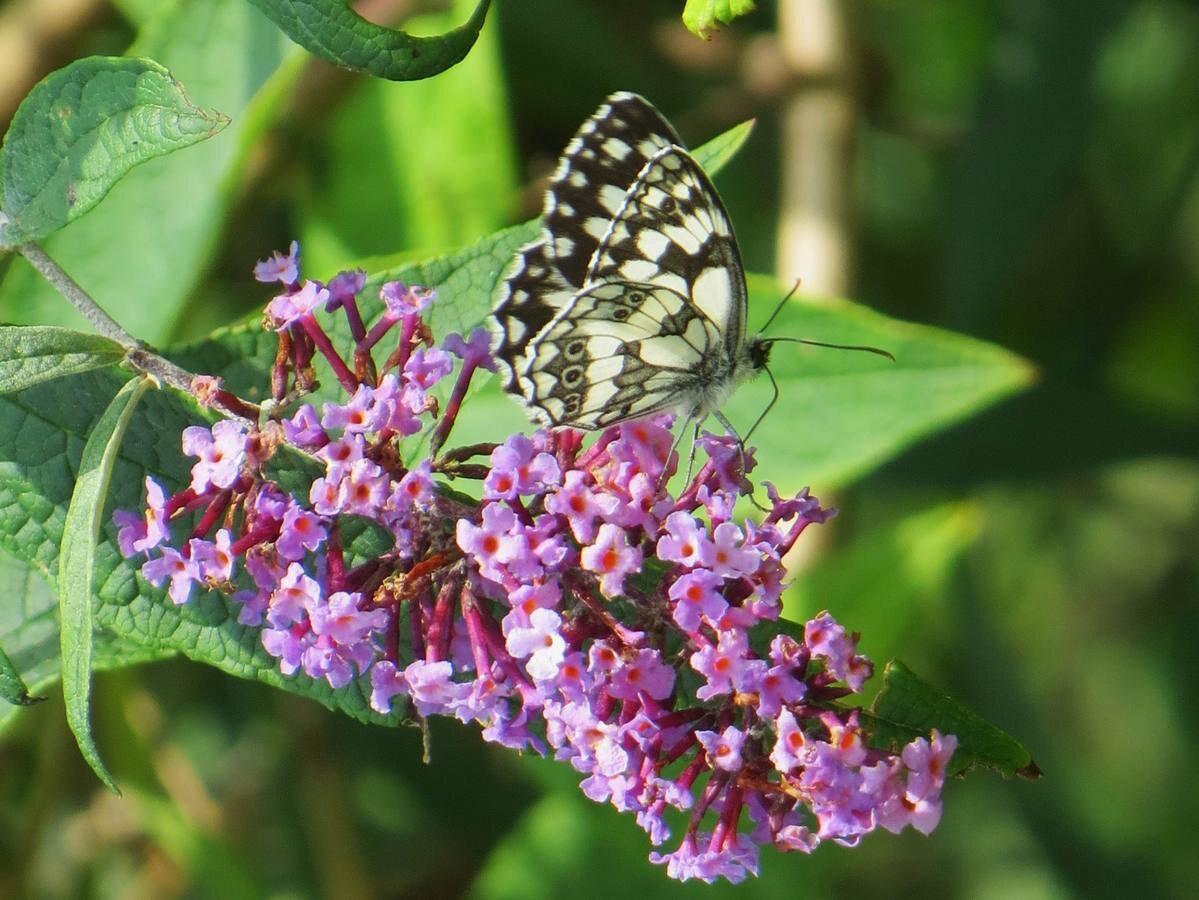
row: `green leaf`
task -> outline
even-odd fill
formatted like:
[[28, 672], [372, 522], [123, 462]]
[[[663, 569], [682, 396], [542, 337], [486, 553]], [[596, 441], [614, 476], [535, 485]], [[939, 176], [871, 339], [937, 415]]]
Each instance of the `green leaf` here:
[[0, 646], [0, 698], [12, 705], [25, 706], [34, 704], [46, 699], [42, 697], [34, 697], [30, 695], [29, 690], [17, 670], [4, 650]]
[[883, 671], [884, 687], [862, 719], [868, 723], [872, 746], [896, 751], [916, 737], [927, 737], [934, 728], [945, 734], [955, 734], [960, 744], [950, 764], [950, 772], [955, 775], [977, 767], [991, 768], [1005, 775], [1036, 779], [1042, 774], [1027, 750], [1013, 738], [975, 713], [920, 679], [900, 661], [892, 659]]
[[138, 376], [125, 384], [93, 428], [85, 446], [63, 531], [58, 578], [62, 656], [62, 677], [68, 724], [75, 736], [81, 753], [102, 782], [116, 794], [119, 790], [100, 757], [91, 734], [90, 718], [91, 666], [93, 627], [93, 581], [97, 543], [109, 485], [118, 452], [139, 400], [152, 382], [147, 378]]
[[757, 121], [751, 119], [740, 123], [708, 141], [693, 151], [692, 156], [710, 176], [714, 176], [729, 163], [749, 138]]
[[710, 32], [720, 26], [729, 24], [737, 17], [753, 11], [755, 7], [753, 0], [687, 0], [682, 17], [685, 26], [699, 37], [706, 39], [710, 36]]
[[[511, 222], [519, 186], [498, 29], [486, 29], [466, 59], [438, 77], [399, 87], [378, 79], [365, 79], [329, 121], [322, 156], [322, 191], [313, 193], [301, 215], [305, 269], [313, 275], [331, 274], [347, 260], [393, 252], [399, 241], [412, 258], [464, 245]], [[427, 33], [439, 33], [468, 15], [478, 0], [456, 0], [446, 12], [419, 16], [409, 23]], [[373, 140], [362, 141], [362, 134], [372, 134]]]
[[[152, 58], [167, 66], [194, 99], [233, 115], [233, 123], [220, 134], [181, 153], [153, 159], [125, 176], [93, 211], [39, 243], [115, 320], [128, 324], [142, 340], [161, 345], [171, 341], [181, 327], [194, 337], [229, 317], [206, 293], [202, 304], [183, 312], [220, 245], [230, 202], [244, 187], [238, 176], [254, 135], [270, 124], [263, 110], [285, 101], [288, 69], [271, 83], [278, 90], [262, 90], [263, 83], [275, 76], [288, 51], [299, 64], [306, 58], [265, 17], [242, 0], [207, 0], [201, 3], [155, 3], [154, 20], [141, 29], [129, 54]], [[0, 321], [41, 325], [52, 324], [86, 330], [83, 318], [22, 258], [16, 258], [0, 286]]]
[[20, 390], [43, 381], [93, 369], [107, 367], [121, 362], [125, 355], [125, 349], [109, 338], [51, 326], [0, 326], [0, 394]]
[[466, 24], [435, 37], [416, 37], [403, 32], [376, 25], [360, 17], [341, 0], [250, 0], [253, 4], [273, 21], [295, 42], [329, 63], [395, 81], [404, 81], [428, 78], [449, 68], [464, 59], [481, 31], [491, 0], [481, 0]]
[[[14, 669], [33, 694], [41, 697], [59, 681], [61, 656], [57, 617], [58, 602], [49, 582], [30, 565], [0, 550], [0, 642], [7, 652]], [[168, 648], [148, 649], [119, 638], [106, 631], [98, 630], [93, 637], [92, 670], [96, 671], [116, 669], [173, 656], [176, 652]], [[0, 735], [18, 719], [24, 707], [0, 705]]]
[[90, 210], [128, 170], [141, 163], [213, 136], [229, 122], [218, 112], [194, 107], [169, 72], [153, 60], [88, 57], [46, 76], [22, 101], [5, 136], [0, 166], [3, 211], [9, 217], [1, 232], [7, 245], [40, 239]]
[[[779, 399], [754, 432], [750, 443], [758, 448], [758, 474], [789, 490], [810, 484], [816, 493], [854, 481], [925, 436], [946, 428], [1032, 383], [1035, 372], [1025, 360], [996, 346], [939, 329], [898, 321], [847, 301], [796, 299], [788, 304], [771, 325], [769, 335], [878, 347], [893, 353], [895, 363], [873, 354], [784, 343], [774, 344], [768, 365], [779, 384]], [[769, 379], [761, 377], [740, 389], [725, 412], [743, 435], [770, 403], [772, 391]], [[787, 291], [772, 278], [750, 276], [751, 320], [763, 321]]]

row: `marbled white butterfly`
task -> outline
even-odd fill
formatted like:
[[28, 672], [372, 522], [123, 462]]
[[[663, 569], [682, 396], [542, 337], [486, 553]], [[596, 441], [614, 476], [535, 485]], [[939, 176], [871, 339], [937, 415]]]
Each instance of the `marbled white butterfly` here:
[[628, 92], [610, 96], [577, 132], [564, 151], [546, 194], [541, 237], [520, 249], [500, 285], [494, 310], [495, 353], [505, 369], [505, 388], [523, 400], [541, 424], [595, 429], [661, 412], [675, 411], [697, 423], [713, 412], [731, 430], [718, 409], [738, 383], [765, 367], [771, 340], [745, 334], [747, 291], [742, 262], [727, 214], [708, 176], [690, 155], [670, 125], [646, 100]]

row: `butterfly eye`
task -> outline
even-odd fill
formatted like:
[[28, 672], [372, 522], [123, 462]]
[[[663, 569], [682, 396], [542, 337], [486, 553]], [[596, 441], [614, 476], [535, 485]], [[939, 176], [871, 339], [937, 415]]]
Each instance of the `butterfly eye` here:
[[630, 314], [630, 309], [619, 307], [613, 311], [612, 316], [616, 321], [626, 321]]
[[579, 383], [582, 378], [583, 372], [582, 367], [578, 366], [571, 366], [563, 370], [562, 377], [563, 382], [569, 386], [573, 386]]
[[661, 201], [660, 208], [664, 213], [674, 213], [676, 206], [676, 201], [671, 197], [667, 196]]
[[571, 360], [579, 358], [584, 354], [585, 346], [585, 342], [580, 339], [575, 339], [567, 344], [565, 351], [565, 356]]
[[[639, 291], [634, 291], [627, 295], [629, 304], [638, 305], [643, 303], [645, 299], [645, 294]], [[626, 314], [627, 316], [627, 309]]]

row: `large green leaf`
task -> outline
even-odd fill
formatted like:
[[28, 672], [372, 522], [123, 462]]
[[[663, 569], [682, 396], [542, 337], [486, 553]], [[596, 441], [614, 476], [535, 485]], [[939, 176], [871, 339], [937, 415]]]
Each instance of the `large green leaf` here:
[[294, 41], [327, 62], [391, 80], [406, 81], [427, 78], [444, 71], [462, 60], [474, 44], [484, 23], [491, 0], [481, 0], [466, 23], [437, 37], [418, 37], [371, 23], [357, 14], [342, 0], [249, 0], [268, 16]]
[[42, 238], [91, 210], [133, 166], [205, 139], [222, 130], [229, 120], [217, 111], [197, 108], [189, 101], [181, 86], [163, 66], [149, 59], [86, 57], [46, 77], [22, 101], [5, 136], [0, 168], [3, 210], [8, 219], [0, 233], [9, 245]]
[[[235, 172], [254, 130], [266, 124], [246, 109], [292, 48], [280, 31], [243, 0], [207, 0], [201, 3], [157, 4], [156, 17], [141, 30], [129, 53], [154, 59], [165, 65], [198, 104], [219, 109], [233, 120], [221, 134], [182, 152], [151, 160], [129, 172], [93, 211], [46, 239], [41, 245], [101, 306], [143, 340], [161, 345], [175, 333], [184, 305], [213, 254], [232, 194], [239, 188]], [[0, 286], [0, 322], [85, 328], [83, 319], [22, 259], [14, 259]]]

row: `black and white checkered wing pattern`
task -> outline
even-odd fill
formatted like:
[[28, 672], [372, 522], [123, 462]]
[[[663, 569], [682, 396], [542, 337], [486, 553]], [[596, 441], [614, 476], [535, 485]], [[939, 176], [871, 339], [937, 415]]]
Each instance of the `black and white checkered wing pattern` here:
[[679, 141], [673, 129], [650, 104], [635, 94], [621, 93], [610, 96], [580, 128], [567, 146], [547, 189], [542, 220], [543, 230], [538, 239], [520, 249], [500, 285], [495, 304], [493, 324], [495, 353], [505, 370], [505, 385], [509, 391], [524, 391], [520, 375], [530, 343], [584, 285], [584, 279], [594, 255], [638, 174], [657, 152]]
[[743, 341], [747, 300], [743, 267], [729, 218], [707, 174], [683, 148], [674, 145], [658, 152], [647, 164], [629, 191], [592, 261], [585, 281], [589, 285], [613, 281], [656, 284], [684, 296], [718, 330], [730, 356], [734, 355]]
[[522, 373], [527, 403], [545, 422], [592, 429], [666, 410], [679, 410], [688, 415], [703, 415], [733, 378], [743, 338], [746, 297], [744, 276], [728, 217], [707, 176], [683, 148], [670, 145], [650, 158], [627, 192], [593, 258], [584, 288], [531, 343]]
[[715, 353], [721, 353], [721, 336], [715, 326], [681, 294], [660, 285], [610, 281], [587, 288], [534, 341], [523, 374], [527, 389], [525, 398], [533, 414], [545, 424], [592, 429], [684, 406]]

